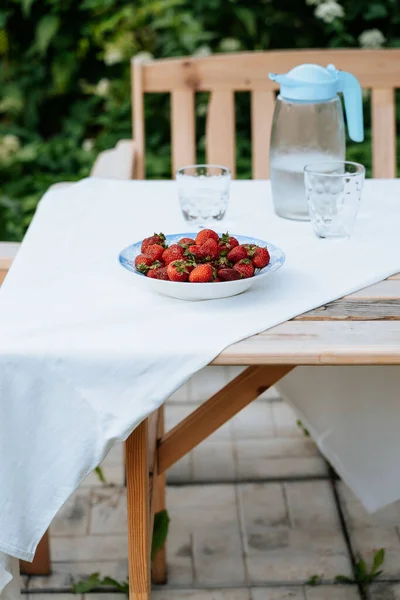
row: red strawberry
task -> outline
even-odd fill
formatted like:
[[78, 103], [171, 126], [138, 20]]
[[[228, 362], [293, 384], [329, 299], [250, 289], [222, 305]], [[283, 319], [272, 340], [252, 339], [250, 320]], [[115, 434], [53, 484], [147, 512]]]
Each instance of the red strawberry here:
[[252, 260], [252, 263], [254, 267], [259, 268], [263, 268], [269, 264], [270, 260], [270, 255], [267, 249], [268, 248], [256, 247], [255, 250]]
[[155, 244], [159, 244], [164, 247], [166, 247], [165, 235], [162, 233], [156, 234], [156, 233], [152, 236], [144, 239], [142, 243], [141, 250], [144, 254], [146, 250], [149, 245]]
[[218, 276], [221, 280], [226, 281], [228, 281], [237, 280], [241, 278], [241, 276], [237, 269], [231, 268], [223, 268], [218, 271]]
[[252, 244], [243, 244], [244, 248], [246, 249], [248, 253], [248, 257], [250, 258], [254, 256], [255, 250], [257, 247], [256, 245]]
[[150, 257], [143, 254], [140, 254], [136, 256], [135, 261], [135, 266], [138, 271], [142, 273], [146, 273], [150, 267], [152, 265], [153, 261]]
[[194, 245], [196, 241], [191, 238], [183, 238], [177, 243], [185, 249], [189, 247], [187, 246]]
[[200, 246], [207, 240], [211, 238], [212, 239], [216, 241], [217, 243], [219, 242], [219, 238], [218, 234], [214, 231], [209, 229], [204, 229], [199, 232], [196, 237], [195, 243]]
[[162, 257], [165, 250], [164, 247], [159, 244], [151, 244], [146, 247], [145, 255], [150, 257], [151, 258], [153, 262], [161, 260]]
[[233, 248], [239, 245], [239, 243], [237, 239], [231, 236], [227, 233], [221, 236], [219, 243], [219, 249], [221, 254], [224, 255], [228, 254], [229, 251]]
[[152, 278], [163, 280], [169, 280], [168, 274], [167, 271], [167, 267], [162, 266], [164, 267], [150, 268], [147, 273], [147, 277]]
[[217, 282], [221, 282], [223, 280], [218, 277], [215, 277], [217, 278], [213, 281]]
[[194, 245], [190, 245], [186, 250], [184, 254], [189, 258], [191, 258], [195, 260], [200, 260], [202, 257], [202, 253], [200, 247], [201, 246]]
[[188, 281], [189, 277], [189, 271], [186, 264], [185, 260], [177, 260], [168, 264], [167, 271], [168, 277], [170, 281], [179, 282], [184, 282]]
[[201, 254], [200, 255], [203, 259], [207, 261], [211, 261], [217, 259], [219, 255], [218, 243], [213, 239], [209, 238], [200, 246], [200, 250]]
[[182, 259], [184, 254], [184, 250], [180, 245], [176, 244], [172, 244], [170, 247], [163, 251], [162, 258], [166, 266], [172, 262], [175, 261]]
[[211, 265], [207, 264], [203, 264], [197, 266], [190, 274], [189, 281], [193, 283], [201, 283], [212, 282], [214, 278], [214, 274]]
[[240, 246], [235, 247], [228, 253], [227, 257], [229, 261], [236, 263], [241, 260], [247, 258], [248, 258], [248, 252], [246, 248], [242, 245], [238, 245]]
[[234, 265], [233, 269], [237, 270], [239, 274], [240, 274], [242, 278], [248, 278], [253, 277], [254, 273], [254, 269], [253, 264], [252, 264], [250, 259], [242, 259]]
[[217, 269], [217, 270], [225, 268], [229, 268], [233, 265], [232, 264], [228, 259], [226, 256], [221, 256], [215, 261], [214, 265]]

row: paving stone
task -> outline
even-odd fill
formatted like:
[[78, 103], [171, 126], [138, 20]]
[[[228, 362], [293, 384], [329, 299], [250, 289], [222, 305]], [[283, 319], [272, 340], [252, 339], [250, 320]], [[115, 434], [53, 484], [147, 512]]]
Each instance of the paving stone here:
[[22, 598], [28, 600], [81, 600], [82, 596], [80, 594], [76, 595], [77, 594], [55, 593], [35, 593], [33, 594], [23, 595]]
[[385, 583], [380, 583], [372, 584], [369, 588], [367, 596], [369, 600], [400, 600], [400, 584]]
[[92, 491], [91, 498], [91, 517], [90, 532], [93, 534], [127, 534], [127, 513], [126, 490], [125, 486], [116, 488], [97, 488]]
[[[103, 464], [101, 466], [103, 473], [108, 485], [112, 485], [119, 486], [124, 485], [125, 477], [125, 469], [123, 463], [119, 465], [115, 465]], [[97, 474], [93, 471], [81, 484], [80, 488], [95, 487], [103, 487], [104, 485], [100, 480]]]
[[346, 485], [340, 482], [338, 487], [344, 514], [354, 551], [365, 559], [368, 564], [372, 562], [374, 553], [381, 548], [385, 548], [385, 559], [383, 567], [385, 578], [392, 579], [400, 579], [400, 540], [399, 536], [400, 516], [400, 502], [396, 502], [373, 514], [369, 514]]
[[327, 467], [325, 462], [319, 454], [317, 449], [311, 440], [299, 438], [267, 438], [254, 440], [239, 440], [235, 441], [237, 456], [237, 474], [239, 480], [252, 478], [257, 479], [314, 476], [327, 476]]
[[181, 421], [191, 413], [194, 409], [193, 405], [187, 403], [185, 404], [182, 403], [178, 404], [174, 404], [166, 405], [164, 410], [165, 426], [165, 430], [168, 431], [177, 425]]
[[188, 453], [168, 470], [166, 474], [167, 483], [186, 483], [192, 481], [193, 478], [192, 473], [193, 469], [192, 464], [192, 453]]
[[190, 380], [184, 384], [169, 397], [167, 401], [168, 404], [173, 403], [187, 403], [191, 401]]
[[287, 403], [283, 402], [276, 402], [271, 404], [272, 419], [273, 419], [275, 434], [279, 437], [285, 437], [289, 436], [300, 437], [304, 436], [297, 423], [297, 417], [292, 408]]
[[[102, 577], [109, 576], [121, 581], [127, 579], [128, 567], [126, 556], [123, 560], [117, 561], [100, 561], [96, 562], [86, 561], [77, 562], [73, 561], [67, 562], [52, 562], [52, 573], [48, 576], [32, 576], [29, 581], [28, 590], [39, 590], [56, 589], [65, 590], [70, 589], [72, 584], [86, 578], [93, 573], [99, 572]], [[101, 538], [99, 540], [101, 544]]]
[[108, 454], [103, 461], [103, 466], [105, 465], [110, 466], [119, 465], [123, 464], [124, 460], [124, 449], [125, 443], [116, 443], [110, 450]]
[[193, 458], [193, 480], [197, 482], [200, 481], [214, 481], [219, 482], [230, 481], [234, 481], [236, 477], [235, 466], [235, 462], [233, 452], [233, 444], [229, 441], [225, 441], [215, 442], [210, 439], [203, 442], [192, 452]]
[[181, 523], [172, 518], [170, 523], [167, 544], [167, 555], [168, 583], [172, 585], [192, 585], [194, 572], [193, 557], [193, 547], [192, 536], [189, 530], [181, 527]]
[[193, 375], [190, 381], [191, 391], [191, 400], [195, 402], [202, 402], [208, 399], [228, 383], [229, 372], [227, 367], [219, 366], [208, 366]]
[[51, 536], [64, 535], [84, 535], [88, 532], [90, 508], [89, 495], [86, 493], [79, 491], [70, 496], [71, 497], [60, 510], [52, 522], [50, 530]]
[[127, 597], [126, 596], [120, 593], [108, 593], [108, 591], [105, 595], [105, 593], [94, 593], [84, 594], [82, 600], [123, 600]]
[[272, 436], [274, 432], [271, 407], [269, 403], [263, 402], [261, 403], [253, 402], [236, 415], [231, 421], [233, 434], [237, 438], [248, 439], [268, 436]]
[[323, 585], [319, 585], [314, 587], [307, 586], [305, 589], [306, 600], [360, 600], [360, 596], [356, 586]]
[[51, 544], [52, 559], [57, 562], [76, 561], [101, 561], [125, 559], [128, 551], [127, 546], [127, 534], [116, 535], [69, 537], [54, 537]]
[[332, 579], [338, 574], [350, 575], [351, 569], [345, 542], [342, 536], [334, 502], [328, 482], [317, 481], [315, 482], [300, 482], [285, 484], [256, 484], [245, 486], [238, 486], [242, 505], [245, 537], [245, 549], [250, 577], [255, 582], [303, 582], [316, 573], [326, 580]]
[[171, 520], [183, 520], [185, 524], [190, 524], [192, 528], [202, 528], [204, 524], [208, 524], [216, 522], [230, 522], [237, 519], [237, 510], [235, 489], [235, 485], [220, 485], [195, 485], [167, 488], [166, 501], [171, 516]]
[[304, 590], [303, 587], [297, 586], [291, 587], [272, 587], [252, 588], [252, 600], [305, 600]]
[[230, 589], [206, 589], [202, 590], [192, 589], [182, 589], [178, 590], [166, 589], [157, 589], [152, 592], [152, 599], [155, 600], [250, 600], [250, 592], [246, 589]]

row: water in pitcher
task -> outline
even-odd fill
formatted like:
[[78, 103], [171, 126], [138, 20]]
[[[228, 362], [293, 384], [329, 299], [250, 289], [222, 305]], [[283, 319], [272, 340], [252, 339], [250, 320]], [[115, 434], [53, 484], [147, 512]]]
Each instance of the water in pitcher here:
[[336, 155], [320, 152], [311, 152], [298, 152], [286, 154], [277, 154], [271, 157], [270, 170], [270, 174], [273, 197], [279, 202], [275, 202], [275, 209], [277, 214], [286, 218], [298, 220], [309, 220], [309, 214], [305, 191], [304, 180], [304, 169], [305, 165], [317, 162], [343, 160], [341, 152]]

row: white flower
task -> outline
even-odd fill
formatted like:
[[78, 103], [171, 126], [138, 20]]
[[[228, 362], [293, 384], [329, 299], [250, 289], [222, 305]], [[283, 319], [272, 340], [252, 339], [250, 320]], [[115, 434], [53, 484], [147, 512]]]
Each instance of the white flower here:
[[11, 134], [6, 134], [8, 135], [3, 136], [1, 143], [2, 146], [5, 151], [9, 154], [15, 153], [16, 152], [20, 149], [21, 145], [19, 137], [15, 135]]
[[360, 35], [358, 39], [361, 46], [365, 48], [379, 48], [385, 43], [386, 39], [382, 32], [378, 29], [365, 30], [361, 35]]
[[306, 0], [306, 4], [310, 6], [316, 6], [324, 2], [326, 0]]
[[114, 45], [111, 45], [106, 48], [104, 56], [104, 63], [109, 66], [119, 63], [123, 60], [124, 57], [122, 51], [118, 47]]
[[193, 54], [193, 56], [200, 57], [206, 57], [212, 54], [210, 47], [206, 45], [201, 45]]
[[84, 140], [83, 141], [82, 146], [82, 150], [84, 150], [86, 152], [90, 152], [93, 150], [94, 146], [94, 141], [92, 138], [88, 138]]
[[151, 62], [153, 60], [153, 56], [150, 52], [142, 51], [135, 55], [134, 59], [133, 60], [134, 62], [143, 64]]
[[101, 78], [103, 79], [100, 79], [95, 87], [94, 91], [95, 95], [102, 97], [104, 97], [108, 96], [110, 88], [110, 83], [109, 79], [105, 78]]
[[220, 50], [223, 52], [235, 52], [240, 50], [241, 48], [241, 44], [239, 40], [234, 38], [224, 38], [220, 43]]
[[332, 23], [336, 18], [340, 18], [344, 16], [344, 10], [342, 6], [335, 0], [326, 0], [317, 6], [314, 12], [315, 16], [320, 19], [326, 23]]

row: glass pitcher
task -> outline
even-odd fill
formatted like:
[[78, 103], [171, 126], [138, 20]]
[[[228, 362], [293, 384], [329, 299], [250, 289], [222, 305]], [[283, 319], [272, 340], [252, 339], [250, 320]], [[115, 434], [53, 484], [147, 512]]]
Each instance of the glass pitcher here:
[[305, 192], [303, 171], [306, 164], [322, 161], [345, 160], [345, 128], [341, 100], [337, 93], [343, 92], [349, 135], [355, 141], [363, 141], [362, 93], [358, 80], [351, 74], [336, 70], [332, 64], [325, 68], [318, 65], [306, 64], [296, 67], [284, 75], [270, 74], [270, 78], [281, 85], [275, 108], [271, 133], [270, 154], [270, 171], [272, 194], [275, 211], [281, 217], [299, 220], [309, 220], [308, 209]]

